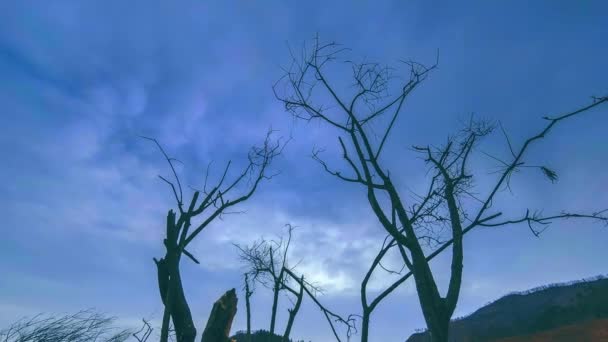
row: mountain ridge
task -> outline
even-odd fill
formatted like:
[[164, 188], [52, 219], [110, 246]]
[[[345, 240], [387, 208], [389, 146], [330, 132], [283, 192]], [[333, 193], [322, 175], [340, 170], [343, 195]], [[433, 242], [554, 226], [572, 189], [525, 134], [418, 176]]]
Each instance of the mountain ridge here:
[[[608, 318], [608, 278], [604, 275], [563, 283], [556, 283], [533, 288], [529, 290], [509, 293], [483, 306], [469, 315], [452, 320], [450, 330], [450, 341], [492, 341], [510, 337], [528, 335], [597, 319]], [[413, 333], [406, 342], [423, 342], [430, 341], [428, 331]]]

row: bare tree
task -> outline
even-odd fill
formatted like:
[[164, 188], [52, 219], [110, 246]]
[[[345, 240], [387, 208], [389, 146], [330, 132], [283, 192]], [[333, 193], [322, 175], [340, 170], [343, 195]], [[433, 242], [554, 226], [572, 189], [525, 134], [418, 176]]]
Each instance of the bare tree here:
[[[305, 292], [321, 310], [328, 321], [336, 339], [340, 341], [334, 322], [343, 323], [349, 335], [354, 328], [354, 319], [350, 316], [345, 319], [323, 306], [316, 297], [323, 289], [305, 280], [304, 275], [298, 275], [294, 272], [297, 265], [290, 266], [288, 260], [288, 254], [294, 228], [291, 224], [287, 224], [287, 239], [271, 240], [261, 239], [246, 247], [235, 245], [239, 250], [241, 260], [246, 264], [248, 269], [247, 274], [252, 281], [257, 282], [273, 291], [273, 300], [270, 325], [270, 333], [274, 335], [279, 295], [282, 291], [286, 291], [294, 297], [293, 307], [288, 310], [289, 316], [283, 337], [283, 341], [288, 341], [297, 313], [299, 311]], [[295, 282], [298, 288], [294, 288], [291, 282]]]
[[151, 325], [146, 319], [142, 319], [142, 323], [143, 321], [142, 327], [138, 331], [133, 333], [132, 336], [139, 342], [146, 342], [152, 333], [153, 329]]
[[245, 293], [246, 311], [246, 321], [247, 327], [246, 334], [247, 342], [251, 342], [251, 308], [250, 299], [253, 294], [254, 290], [250, 285], [249, 278], [247, 273], [245, 273], [244, 276], [244, 289]]
[[[334, 43], [320, 44], [317, 37], [310, 49], [297, 58], [292, 54], [293, 62], [283, 78], [274, 86], [275, 95], [295, 118], [307, 121], [318, 120], [337, 130], [341, 154], [351, 174], [332, 169], [320, 156], [320, 150], [313, 151], [313, 158], [329, 173], [342, 181], [363, 186], [367, 191], [367, 199], [373, 212], [392, 241], [385, 245], [366, 276], [362, 289], [362, 305], [369, 324], [369, 315], [378, 302], [411, 275], [405, 275], [371, 303], [367, 303], [365, 288], [371, 274], [388, 249], [396, 245], [406, 267], [413, 276], [422, 311], [433, 341], [447, 341], [450, 321], [458, 300], [462, 280], [463, 246], [463, 235], [475, 227], [492, 227], [526, 222], [533, 234], [538, 236], [553, 219], [586, 218], [607, 222], [606, 211], [583, 213], [563, 212], [548, 216], [528, 211], [520, 217], [498, 221], [503, 214], [500, 210], [491, 211], [492, 203], [499, 190], [509, 186], [512, 173], [525, 167], [538, 169], [552, 181], [556, 180], [557, 174], [547, 167], [527, 164], [523, 158], [530, 146], [543, 138], [558, 124], [608, 102], [608, 97], [594, 98], [593, 103], [569, 113], [553, 117], [545, 117], [547, 124], [539, 133], [526, 140], [518, 150], [506, 138], [511, 152], [508, 160], [492, 157], [500, 162], [502, 167], [494, 184], [484, 198], [473, 193], [473, 174], [468, 168], [468, 161], [480, 140], [492, 132], [495, 125], [486, 122], [471, 120], [459, 134], [449, 138], [443, 146], [433, 147], [429, 145], [412, 147], [425, 161], [429, 177], [428, 192], [415, 198], [409, 206], [393, 182], [392, 174], [383, 166], [381, 153], [407, 98], [437, 66], [437, 62], [429, 67], [413, 61], [403, 61], [409, 75], [402, 83], [394, 74], [393, 69], [374, 63], [356, 63], [347, 61], [352, 71], [354, 93], [348, 100], [342, 97], [327, 76], [326, 67], [345, 50]], [[441, 296], [428, 261], [450, 246], [452, 247], [452, 260], [447, 294]], [[385, 127], [379, 135], [374, 134], [374, 130], [384, 122]], [[471, 199], [478, 201], [477, 205], [463, 205], [464, 201]], [[321, 96], [332, 103], [318, 103]], [[367, 329], [361, 339], [367, 341]]]
[[131, 331], [118, 329], [111, 326], [115, 318], [96, 313], [91, 310], [84, 310], [74, 314], [61, 316], [60, 317], [49, 315], [37, 315], [31, 318], [24, 318], [5, 329], [0, 332], [0, 341], [5, 342], [52, 342], [61, 341], [84, 342], [94, 341], [117, 342], [126, 341], [131, 334]]
[[299, 292], [289, 286], [289, 278], [285, 271], [288, 260], [287, 256], [291, 241], [294, 226], [286, 225], [288, 232], [288, 237], [286, 241], [281, 238], [279, 241], [262, 239], [246, 247], [235, 245], [240, 251], [240, 258], [247, 264], [248, 270], [245, 276], [250, 277], [252, 281], [257, 282], [268, 288], [272, 289], [273, 293], [273, 298], [270, 325], [270, 333], [274, 335], [277, 312], [279, 295], [281, 291], [285, 290], [289, 291], [297, 297]]
[[[161, 299], [165, 307], [161, 332], [161, 342], [166, 342], [168, 338], [170, 320], [172, 320], [178, 342], [190, 342], [195, 340], [196, 330], [188, 304], [184, 294], [179, 266], [182, 254], [198, 264], [199, 262], [187, 249], [190, 243], [208, 226], [216, 219], [230, 213], [229, 209], [249, 199], [257, 189], [262, 180], [270, 179], [273, 175], [269, 173], [268, 167], [271, 163], [281, 152], [285, 145], [281, 140], [271, 141], [272, 131], [269, 131], [262, 146], [252, 147], [248, 155], [248, 166], [231, 181], [227, 183], [228, 174], [231, 163], [227, 164], [220, 178], [212, 188], [208, 189], [209, 167], [206, 172], [203, 190], [195, 190], [187, 207], [184, 206], [182, 184], [173, 165], [176, 159], [169, 157], [162, 147], [155, 139], [145, 138], [155, 143], [162, 153], [169, 165], [175, 181], [169, 181], [166, 177], [158, 176], [170, 186], [176, 201], [178, 212], [169, 209], [166, 221], [166, 236], [163, 242], [166, 250], [165, 256], [158, 260], [154, 258], [157, 267], [158, 283]], [[240, 186], [246, 189], [239, 194], [234, 194]], [[193, 226], [194, 218], [200, 222]], [[201, 193], [205, 196], [199, 201]], [[235, 196], [231, 200], [228, 196]]]

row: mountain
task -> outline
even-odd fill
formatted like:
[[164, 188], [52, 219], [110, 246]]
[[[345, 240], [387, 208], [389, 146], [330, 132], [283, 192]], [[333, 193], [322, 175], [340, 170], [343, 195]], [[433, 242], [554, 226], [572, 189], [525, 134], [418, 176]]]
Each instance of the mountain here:
[[608, 341], [608, 319], [598, 319], [565, 326], [550, 330], [528, 335], [510, 337], [493, 341], [496, 342], [570, 342], [574, 341], [583, 342], [587, 342]]
[[[477, 310], [469, 316], [451, 321], [450, 341], [466, 342], [489, 341], [503, 342], [526, 341], [536, 341], [530, 336], [539, 336], [538, 341], [546, 341], [537, 333], [553, 331], [553, 335], [560, 332], [564, 334], [587, 326], [594, 327], [600, 323], [606, 323], [608, 318], [608, 278], [601, 276], [590, 279], [567, 283], [549, 285], [522, 292], [511, 293]], [[408, 338], [407, 342], [426, 342], [431, 340], [427, 332], [418, 332]], [[529, 339], [506, 339], [507, 337], [526, 336]], [[551, 341], [558, 341], [556, 334]]]

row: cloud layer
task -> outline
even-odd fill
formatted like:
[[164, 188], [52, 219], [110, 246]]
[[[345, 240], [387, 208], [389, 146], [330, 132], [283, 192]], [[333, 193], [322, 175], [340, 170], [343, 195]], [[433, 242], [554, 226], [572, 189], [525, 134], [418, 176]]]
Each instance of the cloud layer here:
[[[248, 244], [262, 237], [273, 238], [287, 222], [299, 227], [295, 233], [290, 260], [302, 260], [297, 269], [326, 290], [322, 300], [341, 313], [359, 313], [359, 284], [385, 237], [366, 202], [364, 190], [338, 181], [309, 158], [313, 147], [325, 147], [327, 161], [338, 169], [345, 167], [337, 151], [336, 132], [313, 123], [294, 123], [273, 96], [271, 88], [289, 59], [286, 41], [295, 47], [316, 33], [353, 49], [351, 57], [392, 63], [403, 57], [432, 62], [439, 48], [440, 68], [411, 99], [386, 151], [386, 164], [405, 194], [425, 188], [425, 167], [408, 148], [412, 144], [441, 143], [470, 112], [503, 122], [514, 142], [521, 140], [544, 125], [541, 116], [575, 108], [593, 95], [605, 95], [607, 47], [599, 43], [608, 33], [601, 16], [607, 6], [599, 1], [567, 6], [551, 2], [495, 4], [483, 2], [461, 7], [446, 3], [428, 4], [325, 2], [288, 3], [277, 0], [254, 5], [230, 0], [217, 5], [191, 0], [179, 4], [157, 1], [54, 1], [43, 6], [33, 1], [1, 2], [0, 39], [0, 153], [2, 157], [0, 205], [4, 210], [0, 287], [0, 326], [29, 313], [75, 311], [92, 306], [119, 315], [124, 322], [136, 322], [141, 317], [158, 319], [162, 308], [156, 291], [153, 258], [161, 254], [164, 215], [174, 206], [169, 189], [156, 176], [171, 174], [155, 147], [137, 135], [156, 137], [171, 155], [184, 162], [177, 168], [185, 184], [200, 187], [207, 164], [212, 162], [215, 177], [229, 159], [242, 168], [249, 146], [261, 142], [270, 126], [292, 140], [274, 167], [282, 173], [264, 185], [251, 201], [241, 207], [245, 214], [229, 215], [203, 232], [193, 249], [202, 266], [184, 265], [185, 285], [197, 322], [204, 322], [212, 302], [226, 289], [240, 286], [242, 269], [232, 243]], [[532, 239], [525, 227], [482, 230], [466, 238], [465, 277], [457, 315], [465, 314], [506, 292], [603, 273], [607, 232], [586, 222], [556, 222], [542, 239]], [[530, 158], [559, 170], [559, 184], [553, 185], [534, 172], [518, 174], [513, 191], [494, 204], [516, 214], [530, 206], [548, 211], [600, 209], [608, 203], [606, 167], [608, 117], [603, 109], [569, 123], [533, 150]], [[407, 284], [381, 305], [373, 317], [371, 340], [404, 339], [423, 322], [412, 285]], [[307, 301], [292, 336], [321, 342], [332, 337], [313, 305]], [[269, 308], [262, 290], [257, 294], [255, 327], [266, 328]], [[395, 279], [379, 271], [371, 280], [370, 293], [381, 291]], [[444, 287], [450, 259], [443, 257], [432, 263]], [[507, 153], [504, 141], [498, 137], [483, 146], [487, 152]], [[481, 190], [488, 187], [494, 176], [482, 170], [478, 183]], [[480, 158], [474, 161], [483, 170], [492, 169], [492, 161]], [[234, 329], [244, 328], [244, 310], [240, 307]], [[399, 269], [399, 258], [390, 256], [384, 266]], [[336, 81], [346, 83], [346, 75], [336, 75]]]

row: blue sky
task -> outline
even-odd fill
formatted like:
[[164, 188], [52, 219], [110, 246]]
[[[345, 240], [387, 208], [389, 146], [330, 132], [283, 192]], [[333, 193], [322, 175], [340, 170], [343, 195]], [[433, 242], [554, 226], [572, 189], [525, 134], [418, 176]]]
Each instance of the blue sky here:
[[[136, 136], [140, 134], [156, 137], [170, 154], [185, 162], [178, 170], [187, 184], [200, 185], [207, 162], [219, 166], [230, 160], [242, 167], [248, 147], [261, 141], [270, 126], [293, 139], [273, 167], [282, 172], [240, 208], [247, 213], [229, 216], [202, 232], [192, 251], [201, 261], [200, 267], [183, 260], [184, 282], [196, 322], [201, 330], [213, 301], [227, 289], [240, 286], [241, 269], [232, 242], [244, 244], [281, 233], [284, 223], [297, 225], [292, 258], [305, 258], [298, 269], [327, 289], [322, 301], [342, 314], [359, 313], [358, 284], [385, 236], [365, 201], [364, 190], [329, 177], [310, 157], [313, 146], [328, 148], [327, 161], [343, 167], [336, 153], [336, 132], [317, 124], [294, 123], [273, 96], [271, 87], [289, 61], [287, 42], [296, 47], [320, 33], [321, 39], [338, 42], [352, 49], [350, 57], [392, 64], [402, 58], [431, 63], [439, 49], [440, 66], [412, 96], [385, 152], [396, 182], [405, 190], [425, 187], [424, 164], [407, 148], [413, 144], [441, 143], [471, 113], [502, 122], [516, 143], [544, 126], [541, 116], [564, 112], [590, 102], [590, 96], [608, 94], [606, 2], [600, 1], [464, 1], [314, 1], [63, 1], [42, 2], [25, 1], [0, 1], [0, 128], [2, 235], [0, 242], [0, 325], [37, 312], [71, 312], [91, 307], [119, 316], [123, 324], [135, 324], [142, 317], [158, 320], [163, 313], [156, 289], [154, 258], [162, 255], [161, 239], [166, 211], [174, 205], [169, 189], [156, 177], [169, 171], [154, 146]], [[538, 240], [523, 225], [474, 231], [467, 237], [462, 295], [455, 316], [464, 315], [506, 292], [606, 273], [608, 233], [603, 226], [581, 221], [557, 222]], [[529, 160], [557, 169], [561, 179], [553, 185], [536, 172], [519, 172], [513, 183], [514, 196], [503, 192], [498, 203], [508, 213], [521, 213], [526, 207], [544, 209], [546, 213], [568, 210], [595, 210], [608, 207], [608, 137], [608, 110], [605, 106], [564, 124], [531, 151]], [[381, 304], [372, 317], [371, 341], [403, 340], [424, 323], [411, 283], [406, 285]], [[291, 336], [316, 341], [331, 341], [331, 333], [311, 301], [305, 301]], [[259, 291], [253, 299], [254, 328], [268, 328], [270, 294]], [[493, 180], [491, 159], [475, 159], [481, 190]], [[441, 257], [433, 265], [439, 280], [445, 283], [449, 260]], [[487, 139], [484, 151], [507, 153], [503, 139]], [[246, 327], [242, 299], [233, 330]], [[379, 274], [371, 286], [377, 290], [391, 281], [390, 276]], [[286, 307], [280, 307], [279, 327], [285, 323]]]

